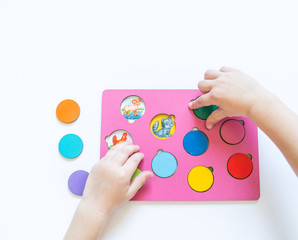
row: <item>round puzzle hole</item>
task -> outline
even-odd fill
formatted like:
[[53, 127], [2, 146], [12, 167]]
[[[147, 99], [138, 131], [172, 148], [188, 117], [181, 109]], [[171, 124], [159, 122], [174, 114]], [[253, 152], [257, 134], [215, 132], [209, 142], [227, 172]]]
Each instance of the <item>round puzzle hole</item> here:
[[151, 121], [150, 126], [150, 130], [151, 132], [156, 138], [161, 139], [166, 139], [172, 136], [176, 130], [175, 117], [174, 115], [160, 114], [158, 115], [156, 115]]
[[133, 140], [131, 134], [125, 130], [115, 130], [117, 131], [113, 131], [109, 136], [105, 137], [105, 140], [107, 144], [109, 149], [110, 149], [116, 145], [123, 142], [128, 142], [132, 144], [133, 144]]
[[121, 113], [123, 117], [127, 119], [130, 123], [133, 123], [134, 121], [139, 119], [144, 115], [145, 111], [145, 104], [142, 98], [138, 96], [134, 95], [133, 95], [126, 97], [122, 102], [120, 108]]
[[221, 126], [219, 132], [220, 130], [220, 135], [223, 141], [228, 144], [233, 145], [235, 145], [241, 143], [245, 137], [246, 134], [244, 125], [245, 125], [244, 121], [243, 120], [229, 119], [225, 121], [224, 121]]

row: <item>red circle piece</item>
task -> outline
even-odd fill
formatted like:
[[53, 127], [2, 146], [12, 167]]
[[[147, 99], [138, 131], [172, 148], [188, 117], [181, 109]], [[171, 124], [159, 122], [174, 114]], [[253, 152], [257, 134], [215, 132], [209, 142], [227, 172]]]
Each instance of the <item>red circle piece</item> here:
[[244, 179], [248, 177], [251, 173], [253, 168], [253, 165], [251, 159], [248, 155], [241, 153], [236, 153], [229, 158], [227, 165], [228, 172], [229, 172], [231, 176], [237, 179]]

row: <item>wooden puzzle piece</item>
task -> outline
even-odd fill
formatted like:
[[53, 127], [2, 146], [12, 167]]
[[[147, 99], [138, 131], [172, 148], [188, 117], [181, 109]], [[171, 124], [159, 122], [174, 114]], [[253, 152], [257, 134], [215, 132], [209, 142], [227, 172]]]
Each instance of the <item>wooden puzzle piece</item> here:
[[141, 171], [138, 167], [132, 176], [130, 181], [132, 182], [135, 178], [136, 177], [143, 172]]
[[209, 105], [211, 106], [206, 106], [198, 108], [193, 110], [194, 114], [200, 119], [205, 120], [210, 116], [212, 112], [218, 109], [219, 108], [215, 105]]
[[78, 104], [73, 100], [69, 99], [66, 99], [59, 103], [56, 109], [56, 115], [59, 120], [64, 123], [71, 123], [75, 121], [79, 116], [80, 112], [80, 108]]
[[84, 195], [83, 194], [86, 182], [89, 175], [89, 173], [83, 170], [78, 170], [74, 172], [70, 175], [70, 176], [68, 180], [68, 186], [70, 191], [74, 194], [80, 196]]
[[214, 181], [213, 171], [213, 167], [197, 166], [193, 168], [192, 168], [188, 175], [188, 183], [189, 185], [194, 191], [199, 192], [205, 192], [209, 190], [212, 186]]
[[159, 150], [152, 160], [152, 164], [151, 162], [152, 169], [155, 175], [161, 178], [166, 178], [170, 177], [176, 172], [178, 164], [176, 159], [174, 155], [168, 152], [164, 152], [163, 150]]
[[71, 159], [78, 157], [81, 153], [83, 149], [83, 143], [80, 137], [75, 134], [68, 134], [64, 136], [63, 136], [59, 142], [58, 148], [61, 155], [66, 158]]
[[235, 178], [238, 179], [244, 179], [250, 176], [251, 173], [253, 169], [253, 164], [251, 160], [252, 160], [252, 155], [248, 154], [247, 155], [243, 153], [236, 153], [229, 158], [227, 165], [227, 169], [230, 175]]
[[196, 156], [201, 155], [206, 152], [209, 145], [209, 141], [207, 135], [203, 132], [199, 130], [196, 128], [193, 129], [193, 130], [187, 133], [184, 137], [183, 142], [183, 146], [186, 152], [192, 155]]

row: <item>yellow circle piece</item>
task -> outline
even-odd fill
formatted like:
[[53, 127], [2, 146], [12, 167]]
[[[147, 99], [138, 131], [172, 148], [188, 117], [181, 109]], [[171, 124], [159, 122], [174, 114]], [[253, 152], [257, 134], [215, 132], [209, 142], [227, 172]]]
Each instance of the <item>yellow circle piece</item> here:
[[71, 123], [75, 121], [79, 116], [80, 112], [80, 108], [78, 104], [73, 100], [69, 99], [66, 99], [59, 103], [56, 109], [56, 113], [57, 117], [61, 122], [66, 123]]
[[204, 192], [208, 190], [212, 187], [214, 181], [214, 177], [212, 171], [213, 170], [210, 166], [210, 168], [203, 166], [198, 166], [191, 169], [191, 170], [188, 175], [188, 183], [190, 187], [194, 190], [198, 192]]
[[158, 126], [159, 127], [155, 130], [158, 131], [162, 128], [161, 124], [161, 120], [162, 118], [165, 119], [171, 117], [171, 118], [173, 122], [173, 127], [171, 127], [170, 134], [173, 135], [175, 131], [176, 127], [175, 121], [175, 117], [174, 115], [160, 114], [158, 115], [157, 115], [151, 120], [150, 125], [150, 130], [153, 135], [157, 138], [160, 139], [165, 139], [169, 137], [159, 137], [153, 133], [152, 126], [153, 128], [154, 123], [159, 122]]

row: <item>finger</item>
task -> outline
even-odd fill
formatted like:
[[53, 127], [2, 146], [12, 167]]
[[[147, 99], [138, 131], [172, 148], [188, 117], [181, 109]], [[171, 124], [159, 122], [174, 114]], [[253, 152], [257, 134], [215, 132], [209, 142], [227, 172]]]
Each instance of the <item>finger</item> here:
[[125, 143], [121, 143], [116, 145], [117, 149], [115, 149], [113, 156], [112, 155], [111, 160], [118, 163], [122, 166], [128, 159], [132, 154], [138, 151], [139, 151], [140, 147], [138, 145], [134, 145]]
[[210, 93], [207, 93], [202, 95], [201, 96], [194, 100], [189, 103], [189, 108], [192, 109], [196, 109], [204, 106], [217, 105], [211, 101]]
[[135, 195], [140, 188], [146, 183], [149, 178], [153, 177], [153, 173], [149, 171], [144, 171], [136, 177], [135, 178], [132, 182], [128, 191], [128, 193], [131, 199], [134, 195]]
[[206, 71], [204, 75], [204, 78], [208, 80], [215, 79], [221, 75], [220, 71], [212, 69], [210, 69]]
[[200, 81], [198, 84], [198, 87], [201, 92], [204, 93], [204, 94], [209, 92], [214, 87], [215, 83], [214, 81], [206, 80], [202, 80], [204, 81]]
[[212, 129], [213, 126], [218, 122], [223, 119], [227, 117], [227, 115], [224, 110], [219, 108], [219, 109], [211, 113], [211, 115], [207, 118], [206, 122], [206, 126], [208, 129]]
[[234, 70], [233, 68], [225, 66], [221, 67], [219, 71], [222, 72], [230, 72]]
[[114, 146], [108, 151], [103, 159], [108, 159], [113, 158], [116, 152], [124, 146], [122, 145], [126, 145], [130, 144], [126, 142], [121, 142], [123, 143], [120, 143]]
[[125, 171], [131, 176], [132, 176], [138, 166], [143, 159], [145, 154], [138, 152], [130, 156], [123, 166], [124, 171]]

